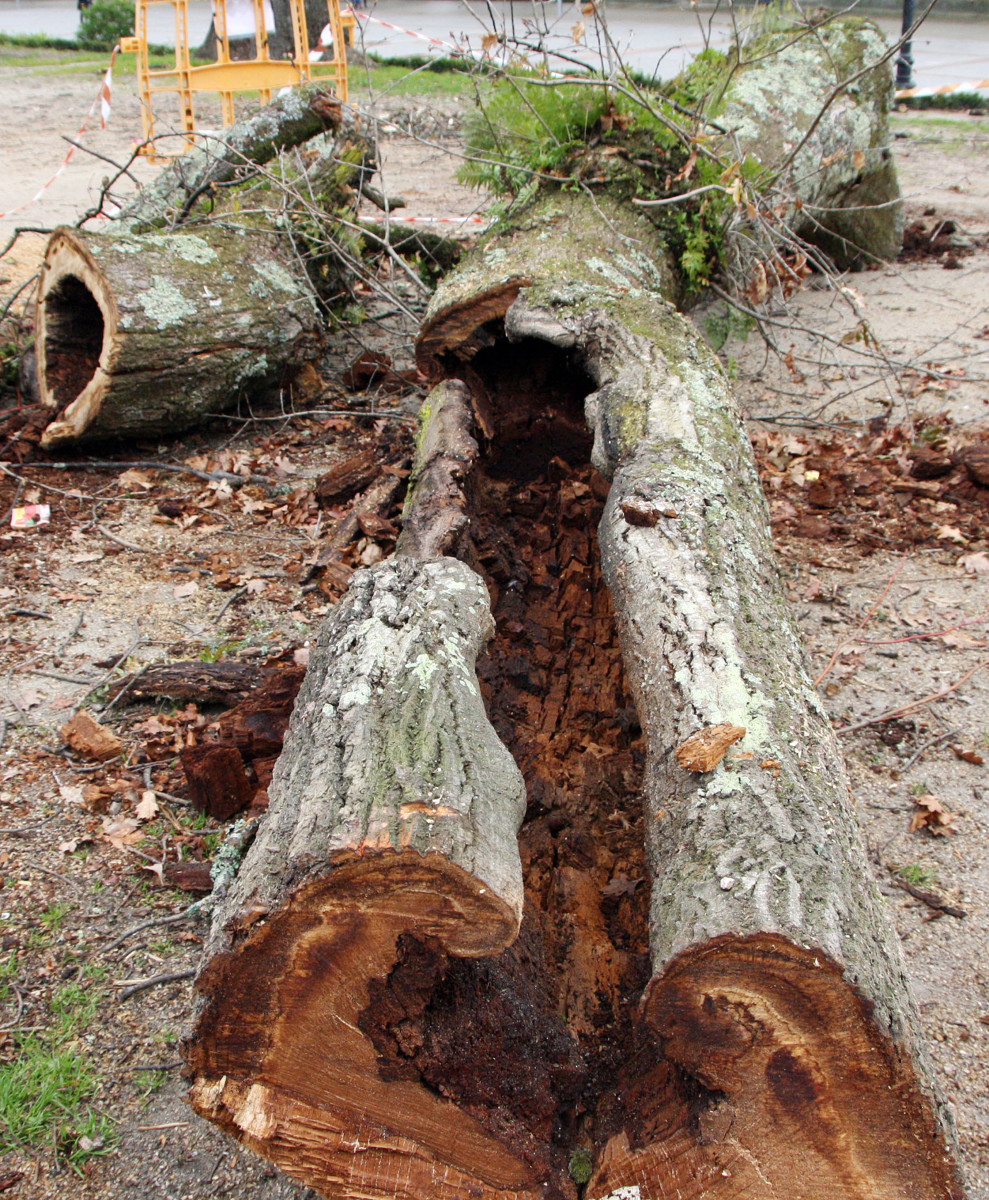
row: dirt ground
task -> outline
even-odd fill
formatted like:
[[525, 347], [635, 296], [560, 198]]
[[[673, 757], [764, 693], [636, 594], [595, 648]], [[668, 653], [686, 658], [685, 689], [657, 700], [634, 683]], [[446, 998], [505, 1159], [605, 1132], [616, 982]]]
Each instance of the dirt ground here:
[[[9, 1061], [19, 1038], [52, 1024], [54, 1003], [73, 982], [91, 1003], [66, 1045], [99, 1075], [93, 1156], [74, 1168], [66, 1146], [10, 1152], [0, 1162], [0, 1188], [15, 1198], [194, 1200], [225, 1195], [271, 1200], [307, 1193], [194, 1117], [183, 1102], [176, 1041], [192, 1012], [192, 986], [183, 978], [121, 998], [132, 981], [191, 970], [202, 930], [191, 921], [150, 929], [109, 950], [115, 936], [153, 915], [178, 914], [192, 898], [160, 884], [159, 864], [209, 858], [220, 827], [195, 819], [174, 754], [209, 718], [196, 710], [109, 703], [107, 684], [147, 664], [198, 658], [245, 660], [308, 644], [333, 598], [302, 583], [327, 527], [311, 499], [313, 483], [329, 466], [371, 439], [403, 445], [418, 396], [348, 396], [338, 374], [360, 346], [345, 334], [323, 364], [322, 416], [294, 419], [277, 411], [234, 414], [180, 440], [115, 449], [107, 458], [185, 462], [269, 476], [274, 487], [225, 489], [151, 468], [56, 471], [18, 465], [9, 445], [3, 452], [0, 625], [0, 948], [10, 964], [0, 1022], [0, 1060]], [[728, 337], [722, 351], [752, 425], [789, 587], [812, 668], [841, 733], [876, 877], [898, 929], [938, 1081], [954, 1109], [971, 1200], [989, 1200], [989, 967], [989, 785], [981, 759], [989, 754], [989, 563], [985, 499], [949, 459], [989, 429], [989, 160], [985, 119], [906, 113], [895, 118], [897, 158], [910, 221], [954, 220], [954, 240], [941, 257], [902, 262], [846, 278], [844, 295], [810, 285], [771, 316], [783, 357], [768, 354], [758, 334]], [[30, 196], [58, 164], [100, 80], [96, 63], [78, 76], [0, 66], [0, 98], [13, 134], [0, 144], [0, 212]], [[455, 184], [455, 104], [383, 100], [390, 126], [412, 114], [427, 142], [391, 133], [384, 145], [385, 186], [422, 216], [472, 213], [479, 199]], [[93, 201], [108, 166], [79, 154], [43, 201], [0, 223], [0, 229], [72, 221]], [[64, 752], [58, 731], [78, 705], [100, 714], [124, 742], [121, 759], [100, 769]], [[129, 154], [138, 123], [137, 96], [120, 80], [110, 129], [87, 135], [86, 143], [111, 158]], [[390, 349], [400, 367], [409, 359], [408, 330], [369, 323], [355, 332], [361, 346]], [[8, 295], [34, 270], [41, 235], [0, 260], [0, 287]], [[13, 501], [51, 504], [51, 524], [23, 532], [7, 528]], [[954, 470], [914, 488], [910, 454], [921, 445]], [[951, 916], [902, 889], [917, 883], [965, 916]], [[702, 329], [724, 318], [716, 305], [695, 312]], [[865, 723], [922, 700], [898, 720]], [[371, 538], [353, 552], [373, 559]]]

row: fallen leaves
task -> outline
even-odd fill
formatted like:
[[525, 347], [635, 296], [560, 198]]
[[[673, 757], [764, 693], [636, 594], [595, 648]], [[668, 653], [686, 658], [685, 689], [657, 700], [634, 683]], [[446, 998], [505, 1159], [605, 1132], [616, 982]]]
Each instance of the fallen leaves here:
[[977, 575], [989, 573], [989, 553], [981, 551], [959, 557], [958, 565], [962, 566], [966, 573], [972, 575]]
[[923, 830], [933, 836], [945, 836], [959, 832], [954, 824], [960, 815], [946, 809], [938, 797], [930, 793], [914, 797], [915, 810], [908, 829], [911, 833]]

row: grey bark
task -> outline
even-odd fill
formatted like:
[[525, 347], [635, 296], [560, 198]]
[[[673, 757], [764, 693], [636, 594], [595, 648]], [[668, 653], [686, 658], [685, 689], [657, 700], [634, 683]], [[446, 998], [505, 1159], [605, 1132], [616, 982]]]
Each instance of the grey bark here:
[[752, 257], [751, 238], [767, 243], [771, 225], [781, 219], [798, 235], [822, 247], [842, 270], [896, 257], [901, 247], [904, 217], [893, 157], [889, 116], [893, 101], [893, 69], [885, 37], [870, 20], [846, 16], [803, 31], [795, 25], [770, 33], [755, 36], [730, 53], [728, 83], [711, 98], [710, 107], [729, 134], [715, 142], [714, 149], [736, 161], [758, 164], [754, 185], [765, 193], [767, 214], [775, 205], [778, 213], [767, 223], [754, 227], [743, 211], [737, 213], [728, 237], [736, 253], [744, 260]]
[[287, 238], [246, 230], [236, 235], [205, 227], [194, 233], [109, 235], [65, 229], [56, 230], [47, 247], [39, 290], [37, 333], [37, 370], [41, 403], [53, 416], [41, 442], [48, 447], [81, 439], [157, 434], [181, 430], [232, 404], [239, 395], [259, 392], [275, 383], [289, 367], [310, 357], [319, 343], [320, 327], [316, 298], [305, 272], [296, 265]]
[[[468, 567], [449, 559], [426, 563], [402, 556], [358, 574], [321, 631], [269, 791], [270, 809], [228, 895], [215, 912], [197, 984], [204, 998], [186, 1052], [195, 1109], [324, 1194], [437, 1197], [523, 1195], [526, 1172], [513, 1155], [456, 1106], [415, 1083], [382, 1078], [377, 1052], [363, 1024], [374, 986], [383, 986], [408, 934], [462, 957], [497, 954], [515, 938], [522, 913], [522, 877], [516, 834], [526, 805], [522, 776], [486, 718], [474, 669], [476, 656], [493, 628], [485, 584]], [[372, 1143], [375, 1154], [355, 1154], [355, 1147]]]
[[280, 151], [300, 144], [328, 130], [334, 131], [341, 141], [351, 138], [365, 141], [367, 132], [354, 110], [340, 103], [324, 85], [313, 83], [290, 91], [248, 118], [238, 122], [220, 135], [203, 137], [202, 144], [188, 150], [131, 200], [116, 218], [116, 227], [136, 231], [149, 228], [170, 227], [187, 217], [198, 199], [208, 194], [210, 189], [231, 181], [253, 164], [262, 165], [272, 160]]

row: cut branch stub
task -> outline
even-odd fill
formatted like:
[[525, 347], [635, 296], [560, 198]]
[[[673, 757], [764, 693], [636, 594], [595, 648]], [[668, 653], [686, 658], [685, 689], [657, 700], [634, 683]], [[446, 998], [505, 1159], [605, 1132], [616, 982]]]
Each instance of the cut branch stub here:
[[37, 373], [40, 402], [54, 417], [42, 436], [42, 446], [52, 446], [85, 438], [153, 435], [180, 430], [235, 402], [239, 394], [259, 391], [277, 381], [286, 369], [312, 355], [320, 337], [316, 300], [304, 271], [294, 265], [283, 239], [267, 234], [234, 235], [211, 228], [171, 235], [110, 235], [62, 228], [55, 231], [47, 247], [39, 288], [37, 327]]
[[497, 954], [515, 938], [521, 917], [522, 881], [516, 834], [524, 809], [524, 786], [516, 766], [487, 721], [474, 672], [475, 657], [492, 629], [486, 589], [474, 572], [450, 559], [426, 564], [402, 557], [358, 574], [319, 638], [273, 780], [267, 818], [214, 924], [198, 985], [204, 999], [187, 1053], [195, 1109], [324, 1194], [356, 1196], [507, 1197], [530, 1195], [530, 1170], [465, 1112], [412, 1079], [390, 1077], [381, 1067], [370, 1013], [374, 981], [388, 977], [406, 936], [460, 958]]

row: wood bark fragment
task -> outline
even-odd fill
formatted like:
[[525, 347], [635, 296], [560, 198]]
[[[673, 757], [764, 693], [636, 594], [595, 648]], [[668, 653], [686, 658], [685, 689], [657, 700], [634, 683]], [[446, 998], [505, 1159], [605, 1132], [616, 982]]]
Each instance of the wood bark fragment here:
[[112, 731], [98, 722], [86, 710], [80, 710], [59, 731], [64, 743], [89, 760], [104, 761], [114, 758], [123, 751], [123, 743]]
[[[710, 726], [693, 734], [676, 749], [675, 756], [678, 764], [686, 770], [704, 773], [708, 773], [721, 763], [730, 747], [745, 736], [746, 727], [733, 725], [729, 722]], [[623, 505], [623, 516], [627, 519]]]

